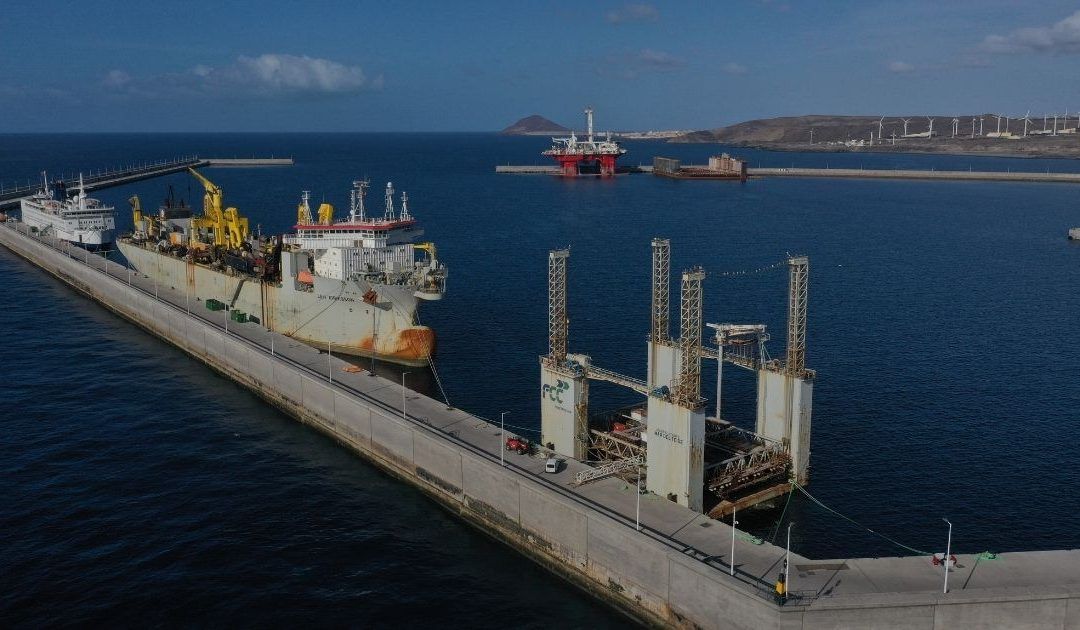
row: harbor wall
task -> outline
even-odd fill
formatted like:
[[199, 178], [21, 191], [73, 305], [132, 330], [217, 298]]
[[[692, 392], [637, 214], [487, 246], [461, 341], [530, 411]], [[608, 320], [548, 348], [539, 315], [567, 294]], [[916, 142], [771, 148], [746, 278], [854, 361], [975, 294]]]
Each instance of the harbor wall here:
[[[924, 592], [822, 598], [809, 605], [778, 606], [747, 585], [644, 532], [639, 532], [577, 496], [561, 492], [530, 475], [500, 465], [498, 457], [471, 447], [427, 424], [402, 418], [386, 406], [328, 384], [316, 373], [239, 337], [226, 335], [218, 327], [68, 256], [31, 237], [16, 233], [9, 225], [0, 225], [0, 243], [102, 305], [243, 385], [289, 415], [321, 431], [399, 479], [406, 481], [473, 525], [646, 625], [693, 628], [960, 628], [967, 627], [1080, 628], [1080, 593], [1068, 588], [983, 591], [976, 596], [952, 598]], [[458, 410], [445, 410], [448, 417], [479, 421]]]

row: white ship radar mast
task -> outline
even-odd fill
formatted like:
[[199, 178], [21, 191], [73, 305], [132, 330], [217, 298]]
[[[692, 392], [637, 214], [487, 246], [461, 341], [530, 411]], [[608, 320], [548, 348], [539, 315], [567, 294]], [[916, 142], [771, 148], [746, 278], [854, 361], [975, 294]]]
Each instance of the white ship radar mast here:
[[403, 191], [401, 195], [401, 220], [406, 221], [411, 219], [408, 209], [408, 198], [407, 193]]
[[387, 182], [385, 194], [385, 207], [384, 220], [393, 221], [395, 217], [394, 198], [394, 191], [392, 182]]
[[365, 220], [365, 211], [364, 198], [368, 189], [370, 184], [368, 180], [357, 180], [353, 182], [353, 188], [350, 192], [350, 222], [361, 222]]
[[594, 143], [593, 118], [593, 110], [591, 106], [587, 106], [584, 112], [587, 117], [587, 123], [588, 143]]
[[86, 198], [87, 198], [83, 179], [83, 175], [80, 171], [76, 198], [79, 210], [86, 210]]
[[46, 171], [41, 171], [42, 183], [42, 195], [48, 198], [53, 198], [53, 192], [50, 186]]

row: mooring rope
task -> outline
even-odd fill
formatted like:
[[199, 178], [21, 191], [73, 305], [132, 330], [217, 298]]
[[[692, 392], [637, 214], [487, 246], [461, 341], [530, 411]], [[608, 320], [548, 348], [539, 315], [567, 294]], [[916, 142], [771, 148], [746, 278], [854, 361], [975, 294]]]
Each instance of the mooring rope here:
[[854, 520], [827, 506], [811, 495], [803, 487], [792, 481], [792, 486], [796, 488], [812, 501], [820, 507], [881, 538], [899, 547], [920, 555], [933, 555], [933, 552], [925, 551], [914, 548], [904, 544], [861, 524]]

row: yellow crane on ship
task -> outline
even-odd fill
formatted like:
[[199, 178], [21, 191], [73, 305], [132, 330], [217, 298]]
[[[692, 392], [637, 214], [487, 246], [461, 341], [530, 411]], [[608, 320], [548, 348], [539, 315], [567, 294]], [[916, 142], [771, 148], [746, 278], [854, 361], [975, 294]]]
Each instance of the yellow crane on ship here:
[[240, 216], [236, 207], [223, 208], [222, 189], [192, 168], [187, 169], [203, 186], [205, 191], [203, 205], [203, 216], [192, 218], [192, 233], [201, 228], [209, 230], [213, 233], [214, 244], [230, 249], [239, 249], [249, 236], [249, 223], [247, 218]]

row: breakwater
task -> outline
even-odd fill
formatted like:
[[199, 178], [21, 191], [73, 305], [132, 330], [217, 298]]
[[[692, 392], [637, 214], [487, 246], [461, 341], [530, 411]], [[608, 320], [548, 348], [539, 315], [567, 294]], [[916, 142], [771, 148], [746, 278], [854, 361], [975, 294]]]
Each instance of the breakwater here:
[[738, 540], [734, 576], [729, 574], [731, 528], [652, 496], [642, 499], [642, 532], [634, 527], [634, 492], [616, 479], [572, 489], [566, 483], [582, 466], [573, 461], [556, 477], [542, 474], [543, 461], [509, 454], [505, 468], [499, 464], [500, 438], [497, 425], [403, 389], [397, 383], [378, 377], [341, 371], [349, 364], [251, 324], [233, 324], [218, 313], [210, 313], [182, 288], [159, 286], [117, 264], [56, 242], [16, 232], [18, 223], [0, 225], [0, 243], [122, 316], [247, 387], [291, 415], [329, 435], [392, 474], [420, 488], [446, 508], [645, 623], [709, 627], [837, 626], [964, 627], [986, 622], [1013, 627], [1061, 627], [1077, 616], [1077, 552], [1003, 554], [995, 563], [982, 563], [974, 556], [961, 555], [948, 596], [940, 593], [941, 572], [924, 557], [816, 561], [792, 554], [794, 600], [781, 608], [768, 598], [772, 580], [783, 557], [783, 549]]

